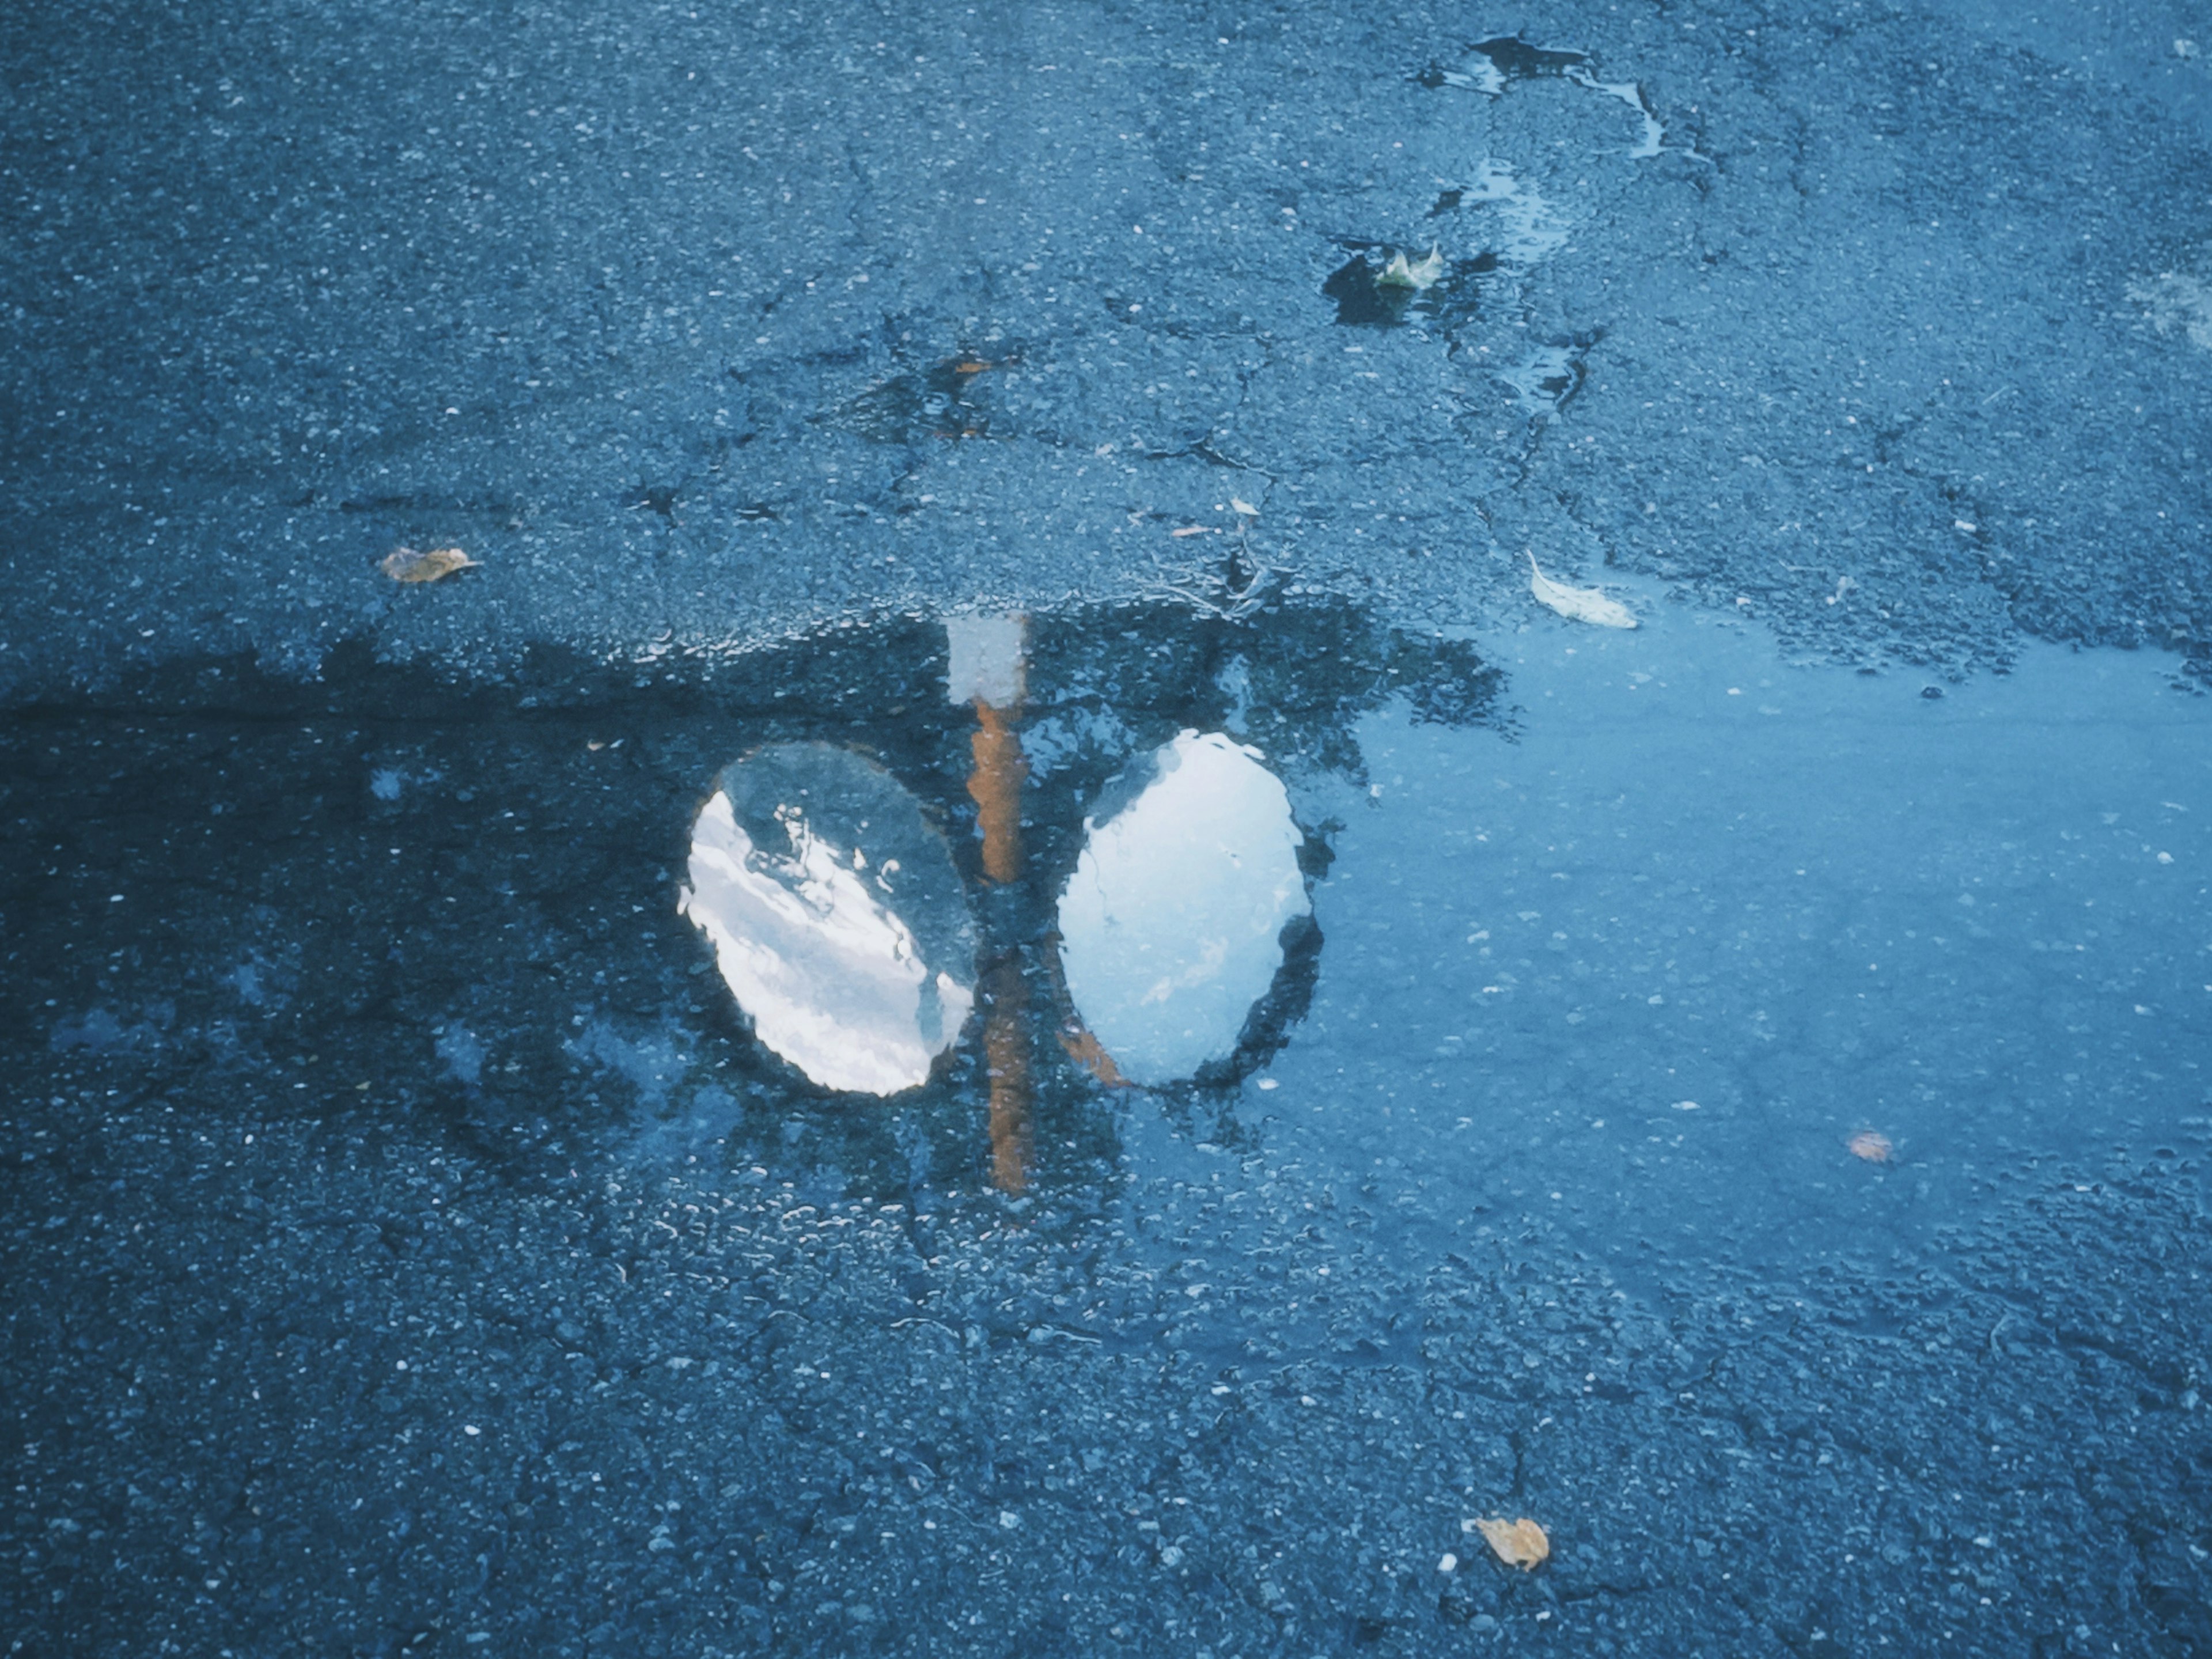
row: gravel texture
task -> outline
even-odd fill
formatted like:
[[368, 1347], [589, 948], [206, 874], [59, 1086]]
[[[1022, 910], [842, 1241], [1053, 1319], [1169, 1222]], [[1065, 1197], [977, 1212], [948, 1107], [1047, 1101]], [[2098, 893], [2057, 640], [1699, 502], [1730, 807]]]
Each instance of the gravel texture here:
[[[2179, 741], [2212, 657], [2212, 21], [2157, 0], [2053, 22], [1991, 4], [1563, 4], [1534, 11], [1120, 3], [912, 8], [254, 1], [215, 12], [32, 0], [0, 39], [13, 143], [0, 155], [0, 1637], [12, 1656], [1050, 1654], [2190, 1656], [2212, 1649], [2203, 869], [2212, 786]], [[776, 739], [860, 746], [947, 832], [994, 951], [981, 995], [1031, 1023], [1019, 1152], [992, 1111], [994, 1058], [971, 1037], [925, 1090], [866, 1109], [810, 1087], [757, 1046], [673, 900], [694, 811], [727, 762]], [[2140, 737], [2142, 803], [2052, 765], [2052, 834], [1992, 873], [2002, 915], [1959, 921], [1960, 801], [1884, 821], [1896, 867], [1790, 911], [1723, 871], [1717, 817], [1617, 850], [1622, 924], [1603, 873], [1596, 759], [1534, 776], [1622, 665], [1534, 605], [1524, 554], [1630, 599], [1663, 676], [1721, 638], [1792, 675], [1858, 734], [1832, 780], [1702, 754], [1716, 813], [1842, 799], [1978, 709], [2082, 753]], [[1050, 905], [1111, 775], [1185, 727], [1232, 731], [1287, 780], [1318, 921], [1206, 1087], [1117, 1091], [1060, 1053]], [[1033, 609], [1022, 879], [981, 881], [967, 715], [947, 704], [943, 612]], [[1452, 905], [1505, 902], [1491, 856], [1398, 817], [1387, 745], [1448, 805], [1516, 756], [1519, 880], [1545, 893], [1493, 967], [1431, 950]], [[1680, 1063], [1721, 1052], [1761, 1119], [1707, 1091], [1708, 1154], [1642, 1152], [1606, 1090], [1674, 1125], [1625, 977], [1680, 946]], [[2047, 641], [2136, 648], [2136, 715], [2053, 708]], [[1805, 991], [1784, 1066], [1744, 1024], [1763, 975]], [[1530, 1516], [1552, 1543], [1534, 1572], [1496, 1562], [1472, 1522]], [[2042, 919], [2074, 884], [2141, 921], [2118, 939]], [[1803, 717], [1754, 670], [1712, 695], [1725, 718]], [[401, 585], [381, 565], [397, 549], [460, 549], [478, 568]], [[1858, 946], [1874, 923], [1914, 922], [1879, 985]], [[2045, 774], [2031, 752], [1991, 792], [1990, 827]], [[1608, 1164], [1570, 1137], [1601, 1110], [1623, 1139]], [[1489, 1148], [1447, 1140], [1452, 1110], [1482, 1113]], [[1662, 766], [1617, 725], [1605, 764]], [[1432, 287], [1381, 280], [1437, 247]]]

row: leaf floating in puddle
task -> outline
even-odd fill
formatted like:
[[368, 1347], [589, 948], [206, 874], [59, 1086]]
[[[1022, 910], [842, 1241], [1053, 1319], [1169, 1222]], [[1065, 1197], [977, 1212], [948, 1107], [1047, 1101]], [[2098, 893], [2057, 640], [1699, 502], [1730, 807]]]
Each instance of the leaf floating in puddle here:
[[1863, 1130], [1853, 1134], [1847, 1143], [1848, 1151], [1857, 1158], [1872, 1163], [1886, 1164], [1893, 1160], [1894, 1148], [1888, 1138], [1876, 1131]]
[[479, 562], [471, 559], [458, 548], [442, 548], [422, 551], [402, 546], [389, 555], [380, 563], [382, 573], [395, 581], [409, 584], [434, 582], [462, 570], [481, 568]]
[[1499, 1517], [1478, 1519], [1464, 1524], [1480, 1532], [1500, 1562], [1530, 1571], [1548, 1558], [1550, 1548], [1547, 1534], [1537, 1522], [1526, 1517], [1513, 1521]]
[[1565, 617], [1598, 626], [1626, 629], [1635, 629], [1639, 624], [1627, 608], [1595, 588], [1578, 588], [1555, 582], [1544, 574], [1530, 553], [1532, 593], [1538, 601]]
[[1424, 291], [1433, 286], [1445, 274], [1446, 264], [1438, 248], [1432, 246], [1430, 252], [1417, 261], [1409, 262], [1404, 252], [1395, 252], [1376, 280], [1378, 284], [1411, 289], [1416, 291]]

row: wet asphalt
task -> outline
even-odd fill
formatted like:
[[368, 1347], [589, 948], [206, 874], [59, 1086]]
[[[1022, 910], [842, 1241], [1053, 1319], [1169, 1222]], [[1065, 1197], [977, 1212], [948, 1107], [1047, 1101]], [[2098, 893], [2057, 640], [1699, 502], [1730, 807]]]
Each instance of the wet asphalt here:
[[[1460, 1654], [2185, 1656], [2212, 1650], [2205, 1160], [2212, 1136], [2206, 668], [2211, 663], [2212, 17], [2145, 1], [2064, 21], [1954, 4], [1218, 10], [1161, 5], [798, 9], [561, 5], [19, 8], [1, 33], [12, 141], [0, 157], [0, 494], [5, 1322], [0, 1636], [21, 1655]], [[1000, 1048], [970, 1033], [921, 1090], [878, 1103], [816, 1089], [757, 1042], [676, 902], [694, 815], [726, 763], [768, 742], [848, 745], [890, 774], [951, 848], [1022, 1060], [1017, 1133]], [[1099, 800], [1182, 729], [1228, 732], [1284, 780], [1314, 912], [1264, 1005], [1200, 1086], [1111, 1088], [1073, 1046], [1052, 915]], [[1019, 874], [986, 870], [973, 718], [947, 698], [946, 613], [1030, 611]], [[1635, 608], [1635, 634], [1578, 629], [1534, 605], [1523, 551]], [[1529, 1572], [1495, 1560], [1473, 1522], [1529, 1516], [1553, 1553]], [[402, 586], [379, 566], [397, 547], [459, 547], [479, 568]], [[1437, 249], [1431, 287], [1385, 276]]]

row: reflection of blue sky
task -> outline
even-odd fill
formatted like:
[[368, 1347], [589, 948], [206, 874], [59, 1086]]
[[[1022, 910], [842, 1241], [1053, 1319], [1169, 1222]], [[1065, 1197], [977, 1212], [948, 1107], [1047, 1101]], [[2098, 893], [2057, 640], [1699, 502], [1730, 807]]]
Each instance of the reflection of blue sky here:
[[[1878, 1194], [1882, 1227], [1973, 1202], [1978, 1167], [2014, 1150], [2090, 1157], [2113, 1139], [2163, 1134], [2203, 1099], [2212, 1057], [2211, 719], [2140, 656], [2034, 650], [2009, 678], [1984, 678], [1924, 700], [1919, 679], [1780, 665], [1763, 634], [1674, 610], [1642, 635], [1604, 635], [1545, 620], [1501, 647], [1526, 720], [1519, 741], [1372, 715], [1358, 732], [1376, 793], [1342, 803], [1337, 860], [1316, 901], [1327, 945], [1310, 1016], [1273, 1066], [1279, 1156], [1310, 1153], [1382, 1182], [1412, 1212], [1456, 1218], [1487, 1204], [1542, 1206], [1609, 1243], [1686, 1230], [1763, 1249], [1831, 1222], [1854, 1237]], [[1865, 1126], [1898, 1142], [1900, 1163], [1875, 1171], [1841, 1153], [1847, 1134]]]
[[1069, 995], [1085, 1024], [1128, 1080], [1152, 1085], [1188, 1078], [1206, 1064], [1230, 1056], [1254, 1005], [1267, 994], [1283, 961], [1281, 929], [1310, 908], [1296, 854], [1302, 841], [1283, 785], [1251, 750], [1221, 735], [1186, 732], [1153, 756], [1151, 781], [1118, 811], [1089, 825], [1084, 848], [1060, 899], [1057, 924]]
[[1064, 709], [1024, 726], [1021, 734], [1023, 750], [1033, 781], [1052, 775], [1084, 751], [1110, 753], [1129, 750], [1133, 739], [1126, 724], [1111, 708], [1079, 708]]
[[1492, 205], [1496, 210], [1495, 228], [1489, 234], [1502, 258], [1522, 264], [1537, 264], [1565, 246], [1570, 237], [1570, 224], [1565, 213], [1543, 196], [1534, 185], [1517, 176], [1511, 167], [1494, 159], [1486, 159], [1462, 198], [1464, 205]]

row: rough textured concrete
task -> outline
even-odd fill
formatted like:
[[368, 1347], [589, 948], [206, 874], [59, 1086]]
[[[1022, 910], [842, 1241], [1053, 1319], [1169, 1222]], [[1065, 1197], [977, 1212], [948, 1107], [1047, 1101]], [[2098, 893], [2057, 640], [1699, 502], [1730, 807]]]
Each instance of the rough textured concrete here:
[[[1152, 5], [903, 10], [261, 6], [222, 21], [148, 7], [19, 13], [8, 47], [16, 147], [6, 167], [8, 678], [17, 697], [137, 659], [250, 647], [300, 671], [343, 637], [485, 664], [543, 640], [606, 651], [729, 644], [854, 609], [1125, 592], [1187, 550], [1170, 529], [1218, 523], [1230, 491], [1261, 504], [1276, 561], [1371, 589], [1403, 614], [1473, 622], [1521, 604], [1516, 555], [1654, 572], [1842, 654], [1962, 665], [2002, 659], [2016, 633], [2197, 650], [2206, 594], [2207, 57], [2179, 55], [2180, 8], [2114, 10], [2087, 33], [1901, 6], [1574, 6], [1482, 16], [1418, 6], [1374, 18], [1301, 6], [1237, 14]], [[1447, 313], [1393, 329], [1340, 327], [1321, 289], [1352, 244], [1421, 249], [1473, 264]], [[1589, 52], [1596, 80], [1638, 86], [1666, 137], [1651, 157], [1630, 103], [1555, 73], [1514, 80], [1497, 97], [1443, 78], [1474, 40], [1514, 32]], [[487, 567], [457, 589], [394, 593], [374, 567], [397, 544], [460, 543]], [[1565, 409], [1538, 388], [1545, 349], [1576, 364]], [[1482, 198], [1500, 167], [1542, 200], [1540, 213]]]
[[[2212, 1420], [2205, 1408], [2209, 780], [2194, 690], [2211, 657], [2212, 22], [2152, 0], [2058, 21], [1987, 4], [1344, 9], [262, 4], [15, 9], [6, 24], [0, 734], [0, 1640], [21, 1655], [1407, 1654], [2188, 1656], [2212, 1650]], [[1020, 1141], [999, 1120], [1006, 1059], [973, 1032], [928, 1087], [885, 1103], [824, 1095], [762, 1050], [674, 904], [691, 814], [727, 761], [779, 738], [860, 747], [947, 832], [992, 954], [980, 995], [1030, 1036]], [[1118, 1091], [1071, 1045], [1051, 906], [1112, 775], [1185, 727], [1233, 732], [1286, 779], [1317, 917], [1210, 1087]], [[972, 717], [947, 700], [942, 611], [1033, 605], [1019, 880], [982, 878]], [[1532, 606], [1527, 549], [1565, 580], [1611, 584], [1646, 624], [1603, 647]], [[2134, 647], [2106, 691], [2036, 673], [2035, 639]], [[1526, 1514], [1551, 1528], [1551, 1560], [1512, 1571], [1466, 1525]], [[378, 570], [397, 546], [461, 546], [482, 568], [415, 587]], [[1826, 811], [1828, 866], [1779, 867]], [[1382, 281], [1435, 246], [1443, 271], [1419, 292]], [[1977, 719], [2003, 740], [1945, 772]]]
[[[41, 1425], [9, 1522], [19, 1652], [582, 1653], [1528, 1652], [1746, 1655], [2197, 1653], [2205, 1645], [2203, 1414], [2175, 1409], [2202, 1364], [2202, 1212], [2172, 1203], [2170, 1170], [2121, 1168], [2024, 1189], [1912, 1273], [1863, 1262], [1786, 1290], [1744, 1282], [1668, 1317], [1632, 1302], [1530, 1219], [1411, 1279], [1353, 1218], [1231, 1153], [1140, 1219], [1141, 1253], [1078, 1223], [1041, 1229], [678, 1169], [619, 1178], [595, 1163], [526, 1194], [469, 1158], [399, 1159], [383, 1136], [277, 1127], [219, 1145], [156, 1106], [116, 1113], [15, 1176], [16, 1212], [49, 1223], [33, 1273], [10, 1252], [15, 1295], [74, 1315], [13, 1319], [10, 1352], [48, 1380], [11, 1396]], [[1498, 1570], [1461, 1521], [1503, 1509], [1550, 1517], [1555, 1559], [1529, 1577]], [[1233, 1290], [1212, 1284], [1231, 1237], [1255, 1228], [1301, 1242]], [[179, 1257], [143, 1261], [144, 1237], [204, 1238]], [[2167, 1296], [2141, 1294], [2145, 1258], [2171, 1273]]]
[[[1559, 623], [1511, 637], [1497, 665], [1322, 596], [1226, 619], [1171, 602], [1041, 621], [1032, 634], [1023, 879], [981, 884], [965, 714], [943, 701], [943, 633], [921, 623], [833, 631], [691, 679], [543, 663], [499, 688], [340, 656], [308, 687], [225, 664], [125, 690], [114, 706], [25, 714], [5, 746], [7, 1169], [8, 1631], [21, 1653], [1439, 1652], [2190, 1654], [2207, 1641], [2206, 1239], [2202, 811], [2212, 799], [2197, 710], [2143, 673], [1987, 684], [1931, 704], [1910, 687], [1777, 665], [1759, 629], [1666, 617], [1599, 646]], [[998, 1191], [997, 1054], [971, 1040], [930, 1087], [886, 1103], [812, 1090], [753, 1042], [674, 902], [690, 817], [728, 754], [788, 738], [863, 744], [951, 831], [984, 919], [1037, 1009], [1023, 1195]], [[1049, 910], [1103, 778], [1178, 727], [1228, 723], [1261, 740], [1312, 830], [1321, 938], [1224, 1087], [1112, 1091], [1054, 1053]], [[2103, 721], [2045, 768], [1956, 757], [1980, 719]], [[1556, 1553], [1531, 1577], [1496, 1566], [1461, 1525], [1502, 1511], [1541, 1518]], [[1856, 1162], [1844, 1137], [1871, 1121], [1901, 1138]]]

